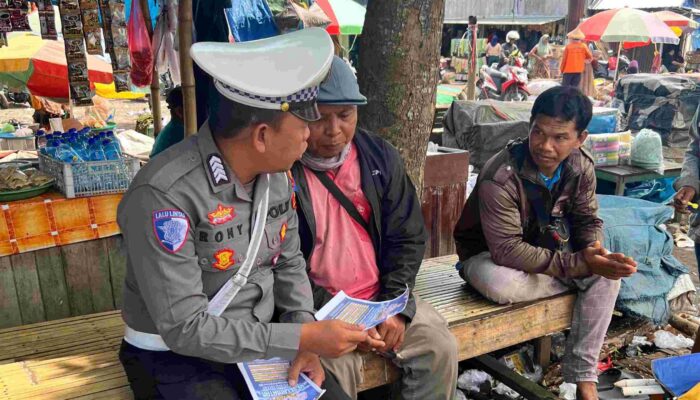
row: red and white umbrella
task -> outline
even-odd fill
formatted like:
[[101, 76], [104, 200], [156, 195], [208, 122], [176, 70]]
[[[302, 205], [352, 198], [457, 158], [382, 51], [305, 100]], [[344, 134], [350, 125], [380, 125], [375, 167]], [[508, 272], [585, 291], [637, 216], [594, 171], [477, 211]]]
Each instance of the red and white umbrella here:
[[323, 11], [332, 21], [330, 25], [326, 27], [327, 32], [332, 35], [361, 35], [364, 23], [366, 8], [355, 1], [351, 0], [316, 0], [316, 3], [320, 6]]

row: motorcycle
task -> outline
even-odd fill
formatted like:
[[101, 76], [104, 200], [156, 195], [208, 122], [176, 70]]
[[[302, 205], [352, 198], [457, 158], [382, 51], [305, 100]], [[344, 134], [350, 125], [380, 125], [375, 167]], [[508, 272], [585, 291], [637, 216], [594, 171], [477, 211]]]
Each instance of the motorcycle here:
[[30, 97], [28, 93], [22, 92], [16, 92], [5, 88], [0, 93], [0, 108], [5, 109], [9, 108], [11, 103], [21, 104], [30, 103]]
[[[598, 68], [594, 72], [595, 78], [600, 78], [613, 79], [615, 73], [614, 69], [608, 69], [609, 61], [598, 60]], [[628, 57], [624, 55], [620, 55], [618, 62], [618, 74], [626, 74], [629, 66], [630, 65], [630, 61]]]
[[527, 88], [528, 78], [528, 73], [526, 69], [522, 67], [522, 63], [519, 59], [515, 59], [514, 65], [505, 65], [498, 69], [484, 65], [480, 68], [479, 79], [476, 84], [479, 93], [478, 100], [493, 99], [503, 101], [523, 101], [527, 100], [530, 93]]

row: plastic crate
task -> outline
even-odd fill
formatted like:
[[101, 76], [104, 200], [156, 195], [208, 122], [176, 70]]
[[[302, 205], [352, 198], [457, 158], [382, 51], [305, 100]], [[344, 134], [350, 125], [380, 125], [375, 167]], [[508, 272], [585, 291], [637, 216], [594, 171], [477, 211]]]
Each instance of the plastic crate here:
[[120, 160], [94, 161], [69, 164], [39, 153], [39, 169], [55, 178], [57, 187], [67, 198], [86, 197], [99, 195], [121, 193], [126, 191], [131, 181], [140, 168], [140, 163], [138, 159], [126, 156]]

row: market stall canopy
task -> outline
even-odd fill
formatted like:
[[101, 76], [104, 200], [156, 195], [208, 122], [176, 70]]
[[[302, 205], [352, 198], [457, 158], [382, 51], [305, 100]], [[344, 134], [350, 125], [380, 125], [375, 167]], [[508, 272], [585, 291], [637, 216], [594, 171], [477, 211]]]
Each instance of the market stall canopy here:
[[[477, 16], [479, 25], [544, 25], [562, 20], [567, 16], [561, 15], [537, 16], [507, 16], [495, 16], [480, 18]], [[466, 21], [445, 21], [446, 24], [466, 24], [469, 22], [465, 20]]]
[[325, 30], [332, 35], [361, 35], [364, 23], [366, 8], [359, 0], [316, 0], [316, 2], [327, 16], [333, 21]]
[[[69, 98], [68, 72], [63, 41], [44, 40], [33, 34], [22, 33], [8, 36], [8, 47], [0, 48], [0, 81], [12, 88], [22, 89], [26, 87], [33, 95], [56, 98]], [[95, 56], [88, 55], [87, 60], [89, 82], [109, 83], [113, 82], [111, 65]]]
[[621, 8], [601, 12], [583, 21], [578, 27], [585, 35], [585, 39], [591, 41], [618, 42], [646, 42], [674, 44], [679, 44], [679, 39], [669, 26], [652, 14], [641, 10], [630, 8]]
[[642, 0], [644, 1], [636, 0], [591, 0], [590, 4], [588, 8], [592, 10], [607, 10], [627, 7], [641, 9], [651, 9], [676, 8], [683, 7], [685, 0]]

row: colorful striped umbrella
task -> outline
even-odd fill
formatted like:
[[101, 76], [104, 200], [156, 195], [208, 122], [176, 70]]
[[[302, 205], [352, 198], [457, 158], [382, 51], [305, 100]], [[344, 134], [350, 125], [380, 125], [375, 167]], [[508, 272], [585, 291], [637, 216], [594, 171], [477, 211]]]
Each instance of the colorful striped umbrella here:
[[699, 27], [700, 25], [699, 23], [689, 18], [677, 13], [671, 11], [665, 10], [661, 11], [652, 13], [654, 15], [658, 18], [662, 20], [665, 24], [671, 27], [686, 27], [694, 29]]
[[[19, 89], [28, 88], [33, 95], [56, 98], [69, 98], [68, 71], [63, 41], [43, 40], [36, 35], [24, 33], [10, 36], [7, 47], [0, 48], [0, 81], [12, 88]], [[96, 82], [109, 84], [113, 81], [111, 65], [95, 56], [87, 55], [88, 75], [91, 85]]]
[[361, 35], [364, 23], [366, 8], [360, 4], [353, 0], [315, 0], [324, 12], [332, 21], [332, 22], [326, 29], [329, 34], [334, 35]]
[[645, 42], [679, 44], [679, 39], [671, 29], [660, 19], [654, 15], [637, 9], [627, 8], [620, 8], [601, 12], [583, 21], [578, 27], [585, 35], [585, 40], [611, 42]]

